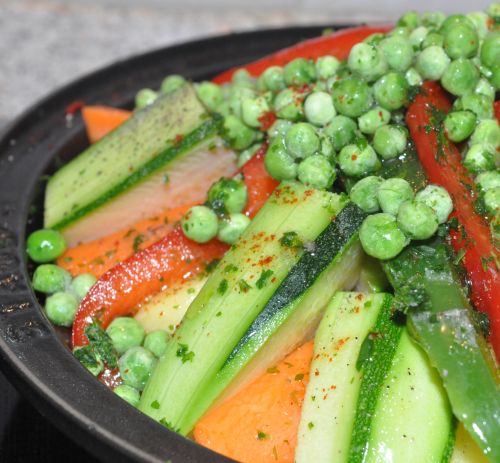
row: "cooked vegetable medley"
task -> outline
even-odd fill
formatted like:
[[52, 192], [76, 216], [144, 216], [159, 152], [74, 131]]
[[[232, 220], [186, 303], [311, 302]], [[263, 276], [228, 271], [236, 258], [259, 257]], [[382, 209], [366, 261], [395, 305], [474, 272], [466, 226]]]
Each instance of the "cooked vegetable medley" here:
[[53, 324], [71, 328], [74, 357], [120, 397], [169, 429], [241, 462], [388, 462], [500, 462], [500, 124], [500, 4], [494, 2], [486, 11], [446, 16], [441, 13], [406, 13], [393, 28], [360, 27], [329, 33], [200, 83], [191, 83], [178, 74], [166, 77], [157, 90], [145, 88], [137, 91], [133, 113], [104, 107], [85, 107], [82, 115], [93, 145], [61, 169], [48, 181], [44, 227], [27, 237], [27, 255], [39, 265], [33, 273], [33, 289], [45, 297], [45, 313]]

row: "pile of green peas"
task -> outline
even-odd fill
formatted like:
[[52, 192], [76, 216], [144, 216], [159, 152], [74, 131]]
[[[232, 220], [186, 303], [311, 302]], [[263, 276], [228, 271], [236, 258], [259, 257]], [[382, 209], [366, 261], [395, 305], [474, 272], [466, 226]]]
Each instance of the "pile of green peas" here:
[[49, 229], [40, 229], [30, 234], [27, 240], [27, 253], [32, 260], [40, 265], [36, 268], [32, 280], [33, 288], [37, 291], [46, 295], [45, 306], [45, 312], [48, 319], [55, 325], [68, 327], [72, 325], [79, 304], [96, 281], [95, 275], [85, 273], [72, 278], [68, 271], [63, 268], [51, 263], [63, 254], [66, 249], [66, 243], [64, 237], [57, 231]]
[[[111, 340], [113, 347], [119, 356], [118, 367], [123, 384], [114, 388], [114, 392], [133, 406], [138, 406], [140, 395], [158, 360], [165, 352], [170, 337], [167, 331], [160, 329], [146, 333], [142, 325], [132, 317], [117, 317], [111, 322], [106, 331]], [[101, 372], [92, 372], [96, 375]]]
[[413, 240], [424, 240], [433, 236], [436, 232], [439, 225], [445, 223], [453, 208], [452, 200], [445, 189], [436, 185], [429, 185], [415, 195], [411, 186], [407, 181], [401, 178], [390, 178], [385, 180], [377, 176], [367, 176], [356, 183], [350, 191], [350, 199], [366, 212], [370, 214], [364, 221], [360, 230], [360, 241], [366, 253], [381, 260], [389, 259], [396, 256]]
[[231, 178], [222, 178], [212, 185], [208, 192], [206, 205], [194, 206], [181, 218], [181, 227], [186, 237], [199, 243], [205, 243], [216, 237], [221, 241], [228, 244], [234, 244], [249, 225], [251, 219], [241, 211], [245, 209], [248, 199], [248, 193], [247, 188], [241, 176]]

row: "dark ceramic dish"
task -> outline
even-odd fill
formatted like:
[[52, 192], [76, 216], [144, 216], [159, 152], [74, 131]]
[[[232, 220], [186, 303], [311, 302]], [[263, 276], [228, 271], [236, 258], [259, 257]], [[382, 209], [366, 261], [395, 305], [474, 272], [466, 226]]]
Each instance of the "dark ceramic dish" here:
[[30, 268], [25, 256], [25, 237], [33, 229], [40, 228], [45, 175], [52, 173], [58, 165], [82, 151], [87, 142], [80, 115], [70, 116], [68, 110], [76, 99], [91, 104], [104, 104], [120, 107], [130, 107], [137, 89], [144, 87], [158, 87], [163, 77], [172, 73], [178, 73], [195, 80], [207, 79], [221, 71], [253, 60], [273, 51], [320, 34], [323, 26], [279, 29], [228, 35], [162, 49], [119, 62], [68, 85], [32, 107], [6, 131], [0, 141], [0, 366], [18, 389], [34, 403], [37, 408], [71, 438], [102, 460], [186, 463], [191, 462], [227, 462], [231, 461], [171, 432], [126, 404], [90, 375], [73, 357], [66, 343], [67, 334], [54, 329], [45, 317], [30, 285]]

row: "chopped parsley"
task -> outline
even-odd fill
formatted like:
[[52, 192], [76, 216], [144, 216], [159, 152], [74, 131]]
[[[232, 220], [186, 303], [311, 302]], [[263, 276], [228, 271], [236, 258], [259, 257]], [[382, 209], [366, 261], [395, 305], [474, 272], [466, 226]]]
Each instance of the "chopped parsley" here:
[[296, 374], [294, 379], [296, 380], [294, 381], [300, 381], [304, 379], [304, 374], [302, 373], [298, 373], [300, 374]]
[[133, 244], [133, 250], [135, 253], [139, 251], [140, 244], [141, 245], [144, 241], [144, 235], [140, 234], [138, 234], [138, 235], [134, 237]]
[[152, 409], [158, 410], [160, 407], [160, 403], [156, 400], [154, 400], [150, 405]]
[[176, 356], [180, 358], [183, 364], [189, 361], [192, 362], [195, 355], [194, 351], [189, 351], [188, 344], [178, 343], [178, 348], [176, 352]]
[[249, 291], [251, 288], [251, 287], [244, 279], [240, 279], [238, 282], [238, 284], [240, 291], [245, 293]]
[[217, 292], [221, 295], [225, 294], [228, 288], [228, 283], [227, 279], [222, 279], [217, 289]]
[[292, 231], [288, 231], [290, 232], [285, 232], [279, 241], [282, 246], [290, 248], [301, 248], [303, 247], [303, 243], [296, 232]]
[[224, 269], [224, 271], [226, 274], [231, 273], [233, 273], [237, 271], [238, 269], [238, 267], [233, 264], [228, 264]]
[[274, 367], [271, 367], [267, 369], [267, 373], [272, 374], [280, 373], [279, 372], [279, 368], [278, 370], [277, 366], [272, 366]]
[[211, 273], [215, 269], [218, 264], [220, 260], [218, 259], [214, 259], [208, 263], [205, 268], [207, 273]]
[[308, 429], [311, 430], [314, 428], [314, 424], [313, 422], [309, 422], [308, 425]]
[[265, 432], [261, 431], [258, 431], [257, 434], [257, 439], [259, 440], [263, 440], [268, 438], [268, 436]]
[[113, 368], [117, 367], [118, 356], [116, 351], [114, 348], [110, 337], [96, 321], [95, 321], [86, 327], [85, 334], [89, 341], [89, 345], [95, 354], [97, 359], [100, 359], [107, 364], [108, 367]]
[[263, 270], [259, 278], [256, 283], [256, 288], [261, 289], [266, 286], [270, 277], [275, 273], [271, 270], [267, 269], [268, 270]]

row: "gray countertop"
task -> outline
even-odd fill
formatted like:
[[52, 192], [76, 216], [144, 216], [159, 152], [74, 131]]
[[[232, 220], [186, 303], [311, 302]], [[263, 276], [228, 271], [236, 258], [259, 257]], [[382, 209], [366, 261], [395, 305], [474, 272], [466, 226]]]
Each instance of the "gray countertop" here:
[[[422, 0], [417, 1], [371, 0], [246, 0], [141, 0], [0, 0], [0, 126], [13, 118], [34, 101], [61, 85], [81, 75], [120, 58], [146, 50], [203, 36], [289, 24], [322, 24], [335, 22], [384, 21], [395, 19], [403, 12], [412, 9], [424, 10], [437, 9], [449, 12], [467, 11], [471, 9], [470, 0]], [[481, 0], [474, 3], [475, 9], [484, 9], [490, 2]]]

